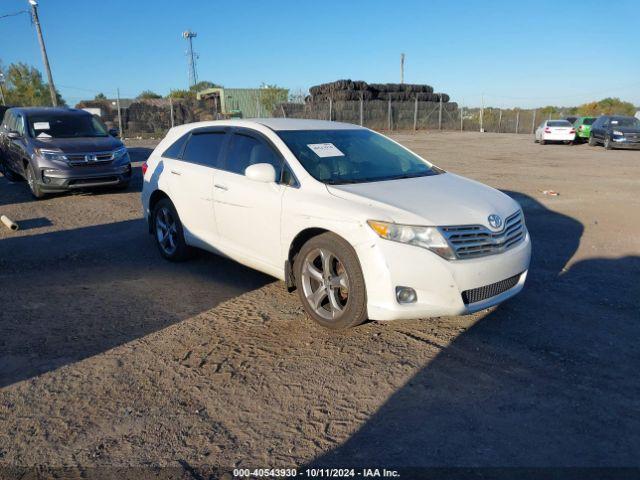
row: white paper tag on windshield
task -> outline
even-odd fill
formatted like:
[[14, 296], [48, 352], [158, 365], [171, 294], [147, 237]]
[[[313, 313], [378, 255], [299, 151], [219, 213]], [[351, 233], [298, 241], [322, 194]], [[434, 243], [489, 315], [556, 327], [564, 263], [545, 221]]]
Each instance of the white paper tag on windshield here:
[[34, 122], [33, 126], [34, 130], [48, 130], [50, 129], [50, 125], [49, 122]]
[[52, 138], [51, 135], [48, 134], [44, 132], [40, 132], [37, 136], [37, 138]]
[[307, 146], [317, 155], [322, 158], [329, 157], [345, 156], [337, 147], [331, 143], [321, 143], [319, 144], [308, 144]]

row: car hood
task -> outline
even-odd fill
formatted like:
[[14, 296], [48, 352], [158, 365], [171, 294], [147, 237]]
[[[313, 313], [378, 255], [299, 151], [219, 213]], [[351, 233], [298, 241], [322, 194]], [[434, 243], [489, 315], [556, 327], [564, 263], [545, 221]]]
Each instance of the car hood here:
[[347, 200], [364, 202], [376, 208], [385, 210], [392, 221], [400, 223], [441, 226], [477, 224], [488, 226], [488, 216], [496, 213], [504, 219], [521, 209], [518, 203], [504, 193], [475, 181], [449, 173], [444, 173], [438, 175], [388, 181], [326, 186], [331, 194]]
[[53, 138], [49, 139], [37, 138], [32, 139], [34, 147], [48, 149], [59, 149], [66, 153], [92, 153], [96, 152], [111, 151], [124, 145], [121, 141], [111, 136], [105, 137], [89, 137], [67, 138]]

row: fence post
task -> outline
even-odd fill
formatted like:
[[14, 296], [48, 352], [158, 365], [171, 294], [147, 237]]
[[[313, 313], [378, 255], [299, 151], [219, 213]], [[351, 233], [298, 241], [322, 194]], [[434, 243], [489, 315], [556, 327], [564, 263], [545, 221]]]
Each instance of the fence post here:
[[497, 130], [499, 134], [501, 131], [502, 112], [502, 111], [503, 110], [499, 109], [499, 114], [498, 128]]
[[413, 127], [414, 131], [417, 130], [417, 126], [418, 110], [418, 101], [417, 94], [415, 98], [414, 111], [414, 118]]
[[482, 100], [480, 114], [480, 132], [483, 133], [484, 131], [483, 119], [484, 113], [484, 97], [482, 94]]
[[329, 100], [329, 121], [333, 120], [332, 119], [332, 97], [330, 97]]
[[360, 110], [360, 126], [363, 126], [363, 93], [361, 93], [360, 96], [360, 106], [359, 104]]
[[516, 132], [514, 133], [518, 134], [519, 132], [519, 123], [520, 113], [519, 109], [516, 113]]
[[117, 103], [118, 118], [119, 128], [119, 133], [121, 138], [123, 139], [125, 138], [123, 125], [121, 112], [119, 88], [117, 88], [117, 99], [116, 97]]
[[538, 110], [534, 109], [532, 121], [532, 128], [531, 133], [533, 134], [535, 131], [536, 115], [537, 111]]
[[460, 107], [460, 130], [462, 133], [463, 129], [463, 125], [464, 111], [464, 107]]
[[172, 97], [170, 95], [169, 99], [170, 103], [170, 113], [171, 127], [172, 129], [175, 125], [174, 120], [174, 110]]
[[439, 130], [442, 130], [442, 109], [443, 107], [442, 96], [440, 96], [439, 107], [439, 111], [438, 120]]
[[283, 117], [283, 118], [287, 118], [286, 115], [283, 105], [281, 103], [281, 109]]
[[388, 102], [388, 130], [391, 131], [392, 129], [392, 114], [391, 99], [389, 99]]

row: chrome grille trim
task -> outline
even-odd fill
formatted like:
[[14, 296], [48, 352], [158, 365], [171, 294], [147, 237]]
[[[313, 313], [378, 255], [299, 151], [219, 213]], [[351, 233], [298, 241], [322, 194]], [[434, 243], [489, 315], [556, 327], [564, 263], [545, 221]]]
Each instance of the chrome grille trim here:
[[440, 227], [440, 231], [447, 241], [458, 259], [463, 259], [474, 258], [501, 253], [515, 246], [520, 242], [524, 240], [526, 232], [522, 211], [518, 211], [506, 219], [503, 229], [497, 232], [493, 232], [486, 227], [481, 225], [473, 225], [451, 226]]
[[104, 152], [89, 152], [66, 154], [67, 162], [70, 166], [98, 166], [107, 164], [114, 160], [114, 155], [112, 151], [108, 151]]

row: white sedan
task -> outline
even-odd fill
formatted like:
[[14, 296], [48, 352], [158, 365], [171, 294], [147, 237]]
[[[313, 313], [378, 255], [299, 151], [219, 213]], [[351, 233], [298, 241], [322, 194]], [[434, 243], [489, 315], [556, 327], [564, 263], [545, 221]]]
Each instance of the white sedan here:
[[368, 319], [391, 320], [466, 314], [495, 305], [517, 294], [523, 287], [529, 266], [531, 246], [521, 207], [507, 195], [482, 184], [444, 171], [387, 137], [355, 125], [323, 121], [287, 119], [260, 119], [204, 122], [173, 127], [143, 165], [144, 181], [142, 199], [144, 214], [162, 256], [173, 261], [186, 259], [192, 246], [220, 254], [285, 281], [290, 291], [298, 289], [300, 300], [309, 316], [325, 327], [339, 329], [357, 325]]
[[535, 132], [535, 142], [538, 142], [542, 145], [549, 142], [559, 142], [570, 143], [575, 140], [576, 131], [573, 125], [568, 120], [548, 120], [539, 125]]

